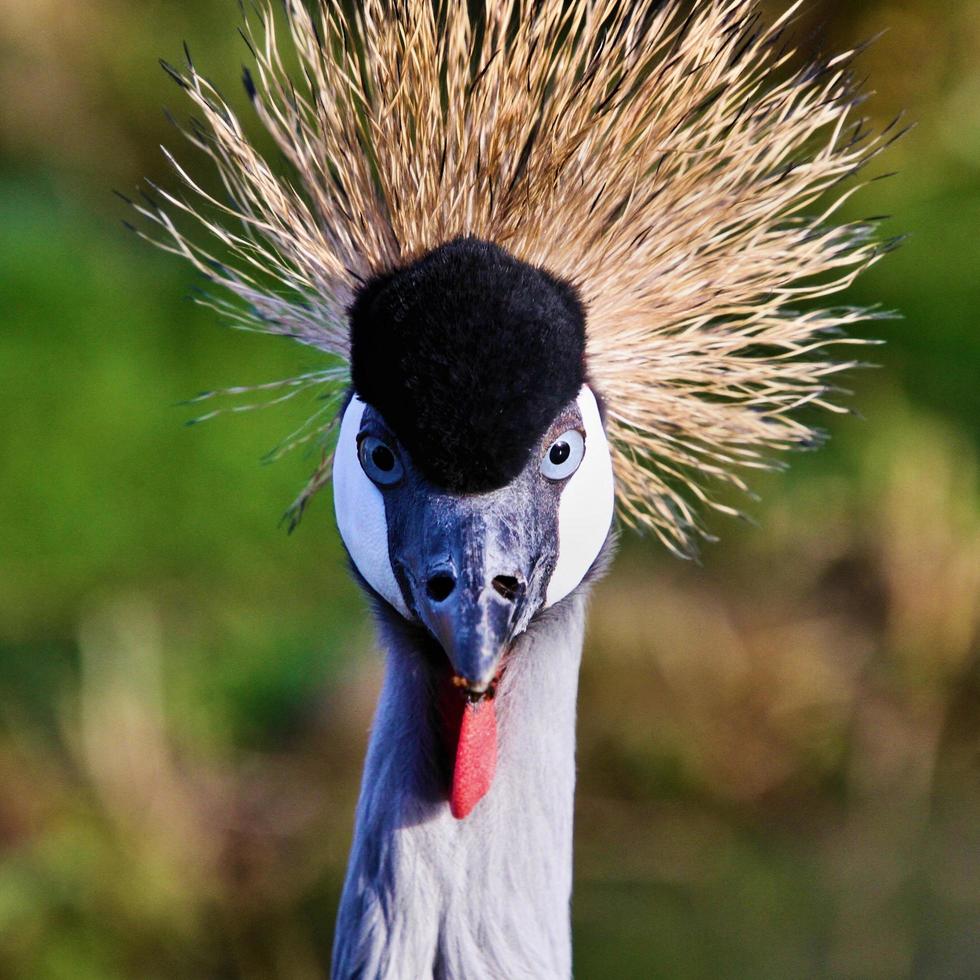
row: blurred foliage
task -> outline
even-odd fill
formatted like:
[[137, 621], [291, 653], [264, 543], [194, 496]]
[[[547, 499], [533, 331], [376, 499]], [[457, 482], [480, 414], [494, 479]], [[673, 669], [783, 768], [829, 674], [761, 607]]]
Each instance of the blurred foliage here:
[[[363, 603], [345, 572], [326, 494], [291, 538], [275, 526], [314, 462], [297, 457], [263, 468], [257, 461], [289, 428], [282, 412], [182, 429], [190, 410], [173, 407], [201, 389], [291, 375], [309, 355], [282, 342], [227, 331], [185, 298], [194, 280], [183, 266], [134, 243], [117, 224], [124, 210], [108, 193], [147, 176], [168, 182], [157, 144], [177, 140], [158, 108], [179, 95], [156, 68], [157, 56], [176, 58], [185, 37], [222, 86], [233, 89], [243, 55], [232, 0], [6, 0], [0, 8], [0, 317], [0, 397], [3, 413], [0, 495], [0, 975], [31, 978], [316, 977], [325, 972], [364, 744], [381, 669]], [[980, 788], [978, 784], [980, 531], [977, 454], [980, 425], [980, 235], [980, 6], [970, 0], [877, 0], [847, 5], [807, 3], [798, 26], [804, 45], [835, 48], [890, 28], [861, 58], [877, 92], [867, 110], [882, 123], [905, 108], [919, 126], [874, 166], [901, 174], [873, 185], [853, 205], [863, 213], [894, 213], [888, 233], [910, 232], [910, 241], [857, 285], [853, 298], [902, 311], [870, 371], [853, 378], [864, 421], [837, 419], [829, 449], [796, 459], [789, 475], [761, 480], [758, 528], [725, 526], [699, 567], [668, 560], [648, 541], [630, 540], [596, 597], [582, 683], [575, 920], [578, 977], [977, 977], [980, 972]]]

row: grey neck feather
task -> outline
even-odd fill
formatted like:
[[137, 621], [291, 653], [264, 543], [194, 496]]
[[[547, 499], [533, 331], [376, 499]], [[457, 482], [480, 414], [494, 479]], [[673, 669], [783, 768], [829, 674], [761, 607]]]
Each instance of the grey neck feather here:
[[576, 697], [584, 627], [585, 588], [541, 615], [516, 644], [497, 690], [498, 763], [491, 789], [466, 819], [457, 822], [449, 813], [444, 778], [436, 764], [438, 747], [431, 719], [431, 672], [405, 630], [382, 626], [387, 655], [386, 674], [366, 760], [352, 851], [336, 929], [332, 974], [337, 978], [558, 978], [571, 976], [569, 903], [571, 891]]

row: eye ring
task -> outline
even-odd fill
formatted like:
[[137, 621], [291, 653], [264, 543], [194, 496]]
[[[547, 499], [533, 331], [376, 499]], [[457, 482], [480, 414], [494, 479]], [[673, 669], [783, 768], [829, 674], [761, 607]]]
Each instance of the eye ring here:
[[554, 482], [565, 480], [574, 474], [581, 463], [585, 453], [585, 436], [579, 429], [570, 429], [563, 433], [549, 445], [541, 460], [540, 471], [548, 479]]
[[369, 478], [378, 486], [389, 487], [399, 483], [404, 474], [404, 467], [396, 450], [383, 440], [373, 435], [362, 434], [358, 440], [358, 457], [361, 467]]

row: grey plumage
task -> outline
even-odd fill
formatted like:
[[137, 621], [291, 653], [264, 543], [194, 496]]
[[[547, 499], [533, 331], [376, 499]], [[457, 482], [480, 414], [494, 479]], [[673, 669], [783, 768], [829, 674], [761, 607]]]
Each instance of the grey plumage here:
[[541, 615], [518, 641], [499, 688], [500, 766], [491, 792], [464, 822], [450, 817], [434, 766], [434, 736], [427, 714], [431, 680], [407, 629], [393, 617], [384, 614], [382, 636], [388, 653], [384, 685], [372, 734], [357, 813], [355, 839], [337, 926], [333, 968], [335, 978], [368, 977], [389, 980], [432, 976], [450, 978], [561, 978], [571, 974], [569, 907], [572, 880], [575, 708], [588, 585]]

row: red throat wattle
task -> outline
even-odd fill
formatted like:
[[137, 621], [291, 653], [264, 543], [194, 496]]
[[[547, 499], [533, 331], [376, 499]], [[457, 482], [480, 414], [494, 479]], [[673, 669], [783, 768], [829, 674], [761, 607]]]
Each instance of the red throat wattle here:
[[456, 819], [464, 819], [489, 790], [495, 773], [497, 758], [497, 729], [495, 701], [491, 693], [477, 701], [470, 701], [463, 689], [455, 685], [452, 677], [447, 677], [440, 692], [439, 712], [443, 741], [449, 757], [453, 762], [449, 794], [450, 811]]

